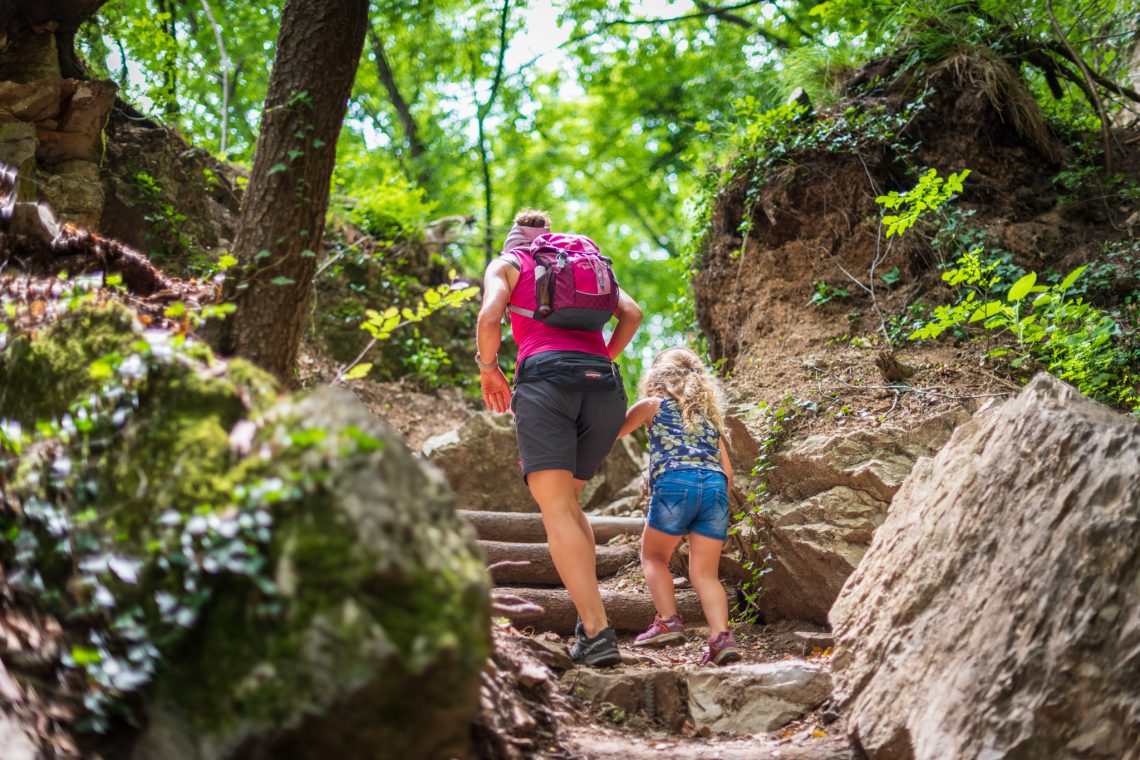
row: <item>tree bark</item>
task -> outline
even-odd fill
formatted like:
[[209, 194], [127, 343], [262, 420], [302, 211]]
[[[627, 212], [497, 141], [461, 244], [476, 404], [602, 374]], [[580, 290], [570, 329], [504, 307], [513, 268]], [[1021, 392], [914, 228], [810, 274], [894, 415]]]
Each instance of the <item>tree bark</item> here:
[[[538, 631], [551, 631], [562, 635], [573, 633], [577, 620], [577, 613], [566, 589], [503, 588], [492, 591], [493, 600], [496, 596], [517, 597], [540, 607], [542, 611], [513, 612], [506, 615], [518, 629], [530, 627]], [[602, 590], [602, 598], [610, 626], [620, 632], [640, 632], [645, 630], [655, 615], [655, 607], [648, 591], [618, 591]], [[705, 622], [699, 600], [695, 592], [688, 589], [676, 592], [677, 608], [687, 625], [701, 625]]]
[[[540, 513], [515, 513], [463, 510], [459, 510], [459, 515], [468, 521], [474, 528], [479, 539], [500, 542], [531, 543], [543, 543], [547, 540]], [[644, 525], [644, 519], [601, 516], [588, 516], [597, 544], [604, 544], [618, 535], [640, 535]]]
[[[479, 542], [488, 562], [494, 582], [498, 584], [519, 584], [560, 586], [562, 582], [550, 556], [548, 544], [542, 543], [513, 543], [483, 540]], [[638, 560], [639, 550], [637, 544], [598, 545], [596, 549], [596, 573], [598, 578], [606, 578], [616, 574], [627, 565]], [[528, 564], [506, 564], [499, 567], [493, 567], [496, 563], [505, 562], [524, 562]]]
[[367, 27], [368, 0], [288, 0], [283, 15], [253, 166], [233, 249], [241, 267], [226, 283], [227, 298], [238, 306], [222, 340], [223, 351], [245, 356], [277, 376], [288, 385], [293, 385], [295, 361], [323, 234], [337, 139], [343, 122]]

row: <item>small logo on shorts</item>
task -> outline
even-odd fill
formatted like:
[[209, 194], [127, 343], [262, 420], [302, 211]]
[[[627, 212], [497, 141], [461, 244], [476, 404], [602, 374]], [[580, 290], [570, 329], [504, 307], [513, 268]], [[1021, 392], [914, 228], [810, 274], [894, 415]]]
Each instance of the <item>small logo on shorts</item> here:
[[585, 371], [585, 376], [589, 379], [599, 379], [603, 376], [600, 372], [591, 370]]

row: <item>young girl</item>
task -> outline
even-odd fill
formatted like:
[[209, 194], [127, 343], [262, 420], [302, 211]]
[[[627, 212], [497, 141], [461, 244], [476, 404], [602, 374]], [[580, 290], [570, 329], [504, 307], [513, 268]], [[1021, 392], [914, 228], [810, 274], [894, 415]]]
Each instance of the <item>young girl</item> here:
[[646, 632], [636, 637], [636, 646], [658, 646], [685, 640], [684, 627], [676, 606], [672, 574], [668, 567], [670, 557], [686, 533], [690, 536], [689, 578], [700, 600], [711, 634], [701, 663], [725, 664], [741, 659], [734, 636], [727, 628], [728, 600], [718, 575], [719, 561], [729, 522], [728, 494], [732, 478], [717, 384], [696, 354], [685, 348], [671, 348], [659, 354], [640, 385], [642, 399], [628, 409], [620, 437], [644, 424], [648, 427], [650, 452], [650, 502], [641, 548], [642, 568], [658, 613]]

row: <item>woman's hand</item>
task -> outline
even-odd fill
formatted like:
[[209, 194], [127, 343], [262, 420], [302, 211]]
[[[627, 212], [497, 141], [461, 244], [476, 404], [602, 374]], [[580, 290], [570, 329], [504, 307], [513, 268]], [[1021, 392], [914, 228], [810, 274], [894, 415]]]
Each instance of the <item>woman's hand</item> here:
[[495, 413], [506, 413], [510, 407], [510, 384], [501, 369], [496, 365], [493, 369], [480, 369], [480, 380], [484, 401], [487, 409]]

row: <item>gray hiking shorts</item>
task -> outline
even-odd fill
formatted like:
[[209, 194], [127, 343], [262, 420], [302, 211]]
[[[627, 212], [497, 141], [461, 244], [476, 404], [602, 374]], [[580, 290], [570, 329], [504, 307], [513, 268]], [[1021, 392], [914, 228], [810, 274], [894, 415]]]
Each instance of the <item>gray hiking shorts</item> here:
[[578, 480], [588, 480], [593, 477], [613, 445], [625, 416], [627, 400], [619, 369], [605, 358], [574, 352], [550, 351], [527, 357], [516, 373], [516, 383], [511, 400], [511, 408], [515, 416], [521, 470], [524, 481], [529, 473], [547, 470], [568, 470]]

